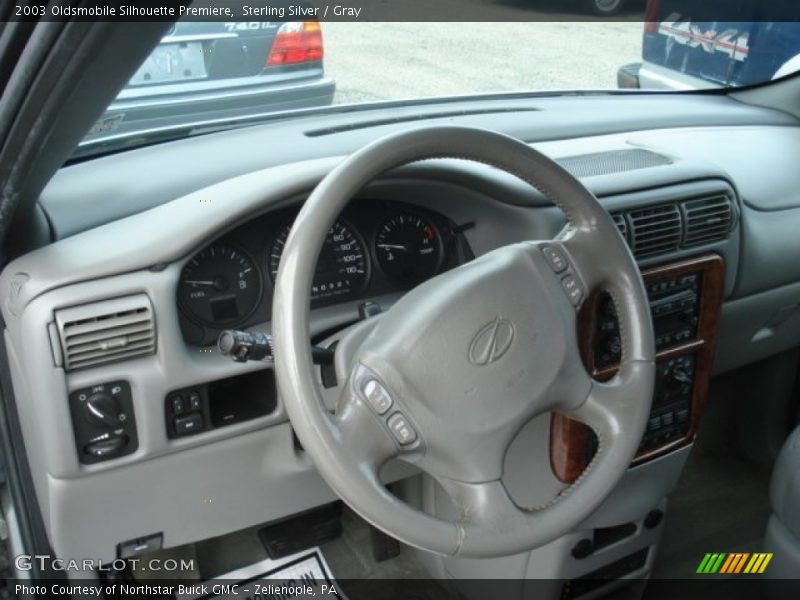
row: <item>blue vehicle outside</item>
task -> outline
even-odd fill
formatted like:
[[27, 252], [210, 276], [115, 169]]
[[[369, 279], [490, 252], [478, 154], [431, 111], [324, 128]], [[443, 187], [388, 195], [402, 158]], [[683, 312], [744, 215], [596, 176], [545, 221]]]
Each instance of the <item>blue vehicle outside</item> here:
[[[780, 17], [783, 13], [767, 13], [761, 9], [774, 0], [739, 2], [731, 0], [714, 12], [713, 3], [698, 4], [695, 0], [649, 0], [647, 11], [648, 21], [644, 25], [642, 63], [621, 67], [618, 76], [618, 84], [623, 88], [664, 89], [692, 89], [714, 87], [736, 87], [752, 85], [790, 74], [800, 69], [800, 24], [796, 22], [765, 20], [770, 17]], [[705, 18], [715, 14], [734, 20], [718, 21], [700, 20], [693, 15]]]

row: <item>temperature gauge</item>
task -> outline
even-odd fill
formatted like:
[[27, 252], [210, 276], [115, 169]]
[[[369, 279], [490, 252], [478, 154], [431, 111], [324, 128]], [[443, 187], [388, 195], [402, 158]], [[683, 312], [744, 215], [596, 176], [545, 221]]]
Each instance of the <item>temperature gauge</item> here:
[[391, 217], [379, 227], [375, 241], [375, 253], [379, 264], [388, 277], [403, 283], [414, 283], [432, 277], [439, 268], [443, 254], [441, 237], [435, 226], [422, 217], [410, 214], [402, 214]]

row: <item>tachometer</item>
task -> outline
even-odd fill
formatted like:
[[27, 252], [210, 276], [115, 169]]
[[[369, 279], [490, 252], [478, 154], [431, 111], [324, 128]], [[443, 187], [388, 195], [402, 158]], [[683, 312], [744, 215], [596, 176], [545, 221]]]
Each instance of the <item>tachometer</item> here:
[[[364, 245], [357, 233], [349, 225], [338, 219], [327, 234], [318, 260], [311, 291], [311, 299], [316, 300], [351, 295], [362, 291], [368, 281], [369, 271], [369, 264]], [[268, 263], [273, 282], [276, 278], [282, 252], [290, 230], [288, 225], [280, 234], [271, 248]]]
[[261, 275], [253, 260], [243, 251], [226, 244], [216, 243], [199, 252], [186, 265], [181, 274], [178, 291], [178, 303], [188, 315], [208, 325], [217, 326], [230, 325], [241, 321], [254, 311], [261, 297], [262, 289]]
[[381, 267], [387, 276], [404, 283], [413, 283], [431, 277], [439, 267], [442, 256], [442, 244], [440, 235], [433, 225], [422, 217], [410, 214], [400, 214], [392, 217], [379, 226], [375, 243], [375, 253]]

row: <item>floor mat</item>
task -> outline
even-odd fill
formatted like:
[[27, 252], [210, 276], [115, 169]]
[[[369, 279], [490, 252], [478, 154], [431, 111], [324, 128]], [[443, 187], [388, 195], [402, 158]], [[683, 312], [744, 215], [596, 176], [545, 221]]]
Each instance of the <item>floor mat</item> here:
[[748, 461], [728, 454], [705, 453], [697, 447], [690, 457], [676, 490], [670, 495], [664, 534], [653, 578], [681, 578], [692, 577], [705, 554], [709, 552], [756, 551], [760, 549], [770, 511], [769, 496], [769, 471]]
[[319, 548], [312, 548], [280, 559], [265, 559], [188, 588], [187, 593], [177, 595], [177, 600], [249, 598], [291, 597], [300, 600], [314, 597], [335, 600], [347, 600], [339, 585], [334, 579], [326, 560]]
[[[373, 599], [390, 600], [449, 600], [454, 597], [452, 591], [444, 589], [439, 581], [432, 580], [412, 549], [402, 544], [399, 556], [383, 561], [376, 561], [372, 553], [370, 526], [346, 506], [342, 513], [342, 535], [338, 538], [323, 544], [319, 548], [331, 575], [340, 585], [339, 591], [350, 600]], [[269, 560], [266, 550], [259, 536], [261, 525], [221, 537], [196, 543], [195, 550], [202, 578], [206, 580], [214, 580], [250, 567], [250, 563], [262, 564]], [[317, 593], [316, 598], [329, 598], [326, 594]], [[239, 600], [248, 596], [238, 595]]]

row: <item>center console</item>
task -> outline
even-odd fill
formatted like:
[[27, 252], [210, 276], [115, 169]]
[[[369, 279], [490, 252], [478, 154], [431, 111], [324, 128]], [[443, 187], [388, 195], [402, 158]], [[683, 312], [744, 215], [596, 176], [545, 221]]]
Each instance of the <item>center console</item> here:
[[[633, 464], [639, 464], [688, 444], [693, 440], [709, 387], [716, 332], [721, 310], [724, 281], [724, 262], [717, 254], [712, 254], [647, 270], [642, 273], [650, 304], [655, 336], [657, 370], [652, 406], [646, 429]], [[586, 302], [579, 316], [578, 333], [581, 344], [581, 353], [587, 370], [599, 381], [609, 380], [617, 373], [621, 352], [619, 327], [613, 302], [607, 293], [597, 293]], [[554, 474], [564, 483], [573, 483], [590, 462], [596, 450], [597, 439], [593, 431], [584, 424], [555, 413], [551, 425], [551, 464]]]

